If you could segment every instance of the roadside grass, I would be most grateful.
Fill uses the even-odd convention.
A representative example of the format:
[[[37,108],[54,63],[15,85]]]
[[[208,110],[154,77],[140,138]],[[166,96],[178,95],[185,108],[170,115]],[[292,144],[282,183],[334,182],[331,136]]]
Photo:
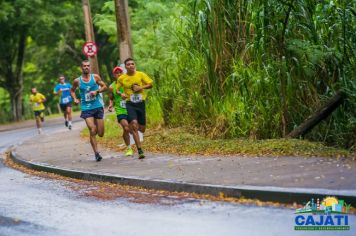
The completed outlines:
[[[311,142],[306,140],[292,139],[276,139],[260,140],[238,139],[218,139],[214,140],[200,135],[190,133],[188,128],[167,128],[159,126],[156,122],[154,126],[150,125],[145,134],[143,148],[149,152],[162,153],[169,153],[181,155],[195,155],[212,156],[216,155],[223,156],[230,156],[235,155],[252,157],[257,156],[276,157],[289,156],[312,157],[332,157],[339,158],[343,157],[356,158],[356,153],[347,150],[330,147],[318,142]],[[108,115],[105,119],[105,136],[98,139],[98,142],[108,148],[118,151],[122,151],[125,147],[121,137],[122,133],[121,129],[118,124],[114,115]],[[88,130],[84,129],[81,136],[88,137]]]

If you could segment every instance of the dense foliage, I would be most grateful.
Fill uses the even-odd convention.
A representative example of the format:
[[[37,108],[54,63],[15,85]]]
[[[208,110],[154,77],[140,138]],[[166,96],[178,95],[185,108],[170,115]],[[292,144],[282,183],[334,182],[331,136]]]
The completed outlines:
[[[258,139],[283,137],[299,124],[339,90],[346,91],[347,100],[326,120],[321,123],[308,134],[307,138],[349,148],[355,148],[356,132],[355,108],[356,103],[355,66],[356,28],[355,13],[356,1],[340,0],[331,1],[309,0],[199,0],[177,1],[151,0],[129,0],[134,53],[139,68],[154,77],[155,86],[150,95],[149,108],[155,122],[171,126],[189,126],[194,130],[214,138],[243,137]],[[45,32],[59,36],[47,44],[30,34],[28,38],[28,51],[24,68],[25,91],[34,84],[49,94],[51,89],[48,83],[54,84],[58,73],[63,73],[72,79],[80,72],[78,63],[83,56],[80,51],[84,38],[81,6],[68,1],[60,10],[69,12],[56,17],[62,27]],[[116,32],[113,0],[91,0],[97,41],[100,47],[99,56],[101,74],[108,82],[110,68],[117,63]],[[0,10],[0,22],[6,21],[3,16],[6,10]],[[51,8],[47,6],[46,14],[51,22]],[[51,107],[55,107],[56,101],[52,99]],[[0,91],[0,96],[9,96],[4,94]]]

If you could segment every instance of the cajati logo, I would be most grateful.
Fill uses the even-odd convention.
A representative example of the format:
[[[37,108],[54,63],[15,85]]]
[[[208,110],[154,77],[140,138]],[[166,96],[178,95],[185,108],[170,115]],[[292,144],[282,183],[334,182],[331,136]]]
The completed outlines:
[[[321,202],[318,197],[315,201],[312,197],[311,201],[307,202],[305,206],[296,210],[295,223],[294,230],[350,230],[350,227],[347,213],[349,212],[351,205],[346,204],[343,200],[339,200],[335,197],[326,197]]]

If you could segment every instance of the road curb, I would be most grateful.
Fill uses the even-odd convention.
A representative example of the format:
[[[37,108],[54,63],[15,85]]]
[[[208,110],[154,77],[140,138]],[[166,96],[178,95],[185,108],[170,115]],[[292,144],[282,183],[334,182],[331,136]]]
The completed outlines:
[[[174,192],[187,192],[201,194],[207,194],[217,196],[222,194],[227,197],[234,197],[238,198],[242,197],[250,199],[257,199],[263,201],[269,201],[285,203],[298,203],[302,204],[307,202],[312,198],[320,198],[321,199],[327,196],[334,196],[345,201],[353,206],[356,206],[356,191],[350,190],[341,190],[290,188],[286,188],[267,186],[252,186],[248,185],[228,186],[179,182],[172,180],[165,180],[128,176],[123,176],[103,173],[89,172],[63,168],[56,166],[24,160],[16,154],[15,150],[10,150],[10,158],[16,163],[34,170],[52,173],[71,178],[95,181],[99,181],[115,183],[158,190],[164,190]]]

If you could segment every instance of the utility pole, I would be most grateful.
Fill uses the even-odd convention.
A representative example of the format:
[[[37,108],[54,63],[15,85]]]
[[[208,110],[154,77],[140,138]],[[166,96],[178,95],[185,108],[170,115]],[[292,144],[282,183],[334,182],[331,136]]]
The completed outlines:
[[[83,13],[84,17],[84,21],[86,40],[88,42],[95,42],[92,20],[91,15],[90,5],[89,0],[82,0]],[[98,74],[99,74],[99,68],[98,64],[97,55],[93,55],[95,56],[89,57],[91,73]]]
[[[117,22],[117,42],[120,54],[119,56],[120,58],[120,62],[123,63],[125,59],[130,58],[128,57],[133,57],[133,52],[132,47],[131,36],[130,23],[128,11],[128,1],[126,0],[115,0],[116,24]]]

